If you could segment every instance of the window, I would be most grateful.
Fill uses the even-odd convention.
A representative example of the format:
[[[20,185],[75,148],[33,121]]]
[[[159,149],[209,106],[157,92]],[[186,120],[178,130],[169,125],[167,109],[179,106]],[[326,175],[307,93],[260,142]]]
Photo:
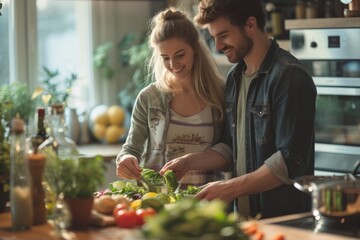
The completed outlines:
[[[73,90],[68,103],[70,106],[78,109],[79,113],[85,110],[91,99],[89,95],[92,80],[91,73],[91,48],[90,43],[91,41],[89,13],[90,15],[90,1],[37,0],[37,13],[38,65],[41,70],[44,66],[51,70],[59,70],[59,80],[67,78],[73,73],[77,74],[78,78],[75,83]],[[43,79],[40,72],[39,82]]]
[[[131,32],[142,33],[146,30],[149,17],[166,5],[166,1],[128,1],[122,0],[114,1],[100,0],[96,1],[84,0],[0,0],[3,5],[0,20],[0,62],[1,66],[0,77],[0,85],[16,81],[27,83],[31,92],[43,81],[44,75],[42,70],[44,66],[53,71],[58,70],[62,79],[68,76],[72,73],[76,73],[79,77],[75,84],[68,105],[77,109],[79,115],[86,110],[90,110],[94,105],[105,104],[110,105],[119,103],[118,94],[120,90],[131,77],[131,73],[118,69],[119,74],[116,78],[109,80],[103,78],[96,69],[93,69],[93,49],[106,42],[116,43],[126,34]]]
[[[9,57],[9,0],[5,1],[0,1],[3,5],[1,10],[2,16],[0,16],[0,64],[1,68],[0,75],[0,86],[6,84],[10,82],[10,78]]]
[[[0,86],[15,81],[26,83],[31,91],[43,81],[44,75],[41,70],[44,65],[51,70],[58,70],[60,74],[59,79],[62,80],[74,73],[79,75],[68,103],[79,111],[83,111],[93,104],[89,96],[92,91],[91,87],[93,79],[92,74],[92,58],[90,25],[91,1],[46,0],[19,0],[15,1],[5,0],[0,0],[3,5],[1,12],[0,23],[0,62],[1,66],[0,77]]]

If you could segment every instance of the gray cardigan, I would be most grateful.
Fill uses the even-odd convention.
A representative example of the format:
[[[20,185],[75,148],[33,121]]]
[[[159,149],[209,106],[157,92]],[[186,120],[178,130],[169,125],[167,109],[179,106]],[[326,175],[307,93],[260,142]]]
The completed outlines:
[[[140,161],[140,165],[147,168],[160,169],[165,163],[165,154],[167,130],[169,125],[170,115],[170,102],[173,94],[161,91],[157,88],[156,83],[152,83],[141,91],[137,97],[132,114],[131,125],[126,141],[117,157],[117,164],[121,156],[128,154],[135,156]],[[214,126],[214,130],[213,147],[210,148],[217,152],[230,162],[232,157],[232,151],[230,147],[224,144],[219,143],[224,130],[224,122],[220,120],[220,112],[214,107],[212,107],[212,114]]]

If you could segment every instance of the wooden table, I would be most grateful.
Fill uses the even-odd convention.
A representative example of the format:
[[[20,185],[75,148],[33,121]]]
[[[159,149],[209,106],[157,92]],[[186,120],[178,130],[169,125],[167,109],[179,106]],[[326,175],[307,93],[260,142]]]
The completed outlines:
[[[90,227],[83,231],[70,231],[62,238],[57,235],[51,223],[37,226],[33,226],[31,230],[20,232],[15,232],[11,231],[11,217],[10,213],[0,214],[0,240],[47,240],[62,239],[85,240],[141,240],[142,238],[139,230],[133,230],[121,229],[115,226],[103,227]],[[264,234],[263,240],[272,240],[275,234],[281,233],[285,235],[285,240],[347,240],[354,239],[336,235],[320,233],[314,233],[310,231],[302,230],[294,228],[270,224],[274,222],[286,220],[304,216],[304,214],[297,214],[282,217],[257,221],[258,227]],[[250,239],[253,240],[254,236]],[[244,223],[248,225],[248,222]]]
[[[15,232],[11,230],[11,214],[8,212],[0,214],[0,239],[3,240],[53,240],[57,239],[88,240],[109,240],[113,239],[120,240],[132,240],[139,239],[140,233],[138,230],[133,230],[121,229],[115,226],[103,227],[90,227],[84,230],[68,231],[62,235],[56,232],[51,222],[41,225],[33,226],[30,230]]]

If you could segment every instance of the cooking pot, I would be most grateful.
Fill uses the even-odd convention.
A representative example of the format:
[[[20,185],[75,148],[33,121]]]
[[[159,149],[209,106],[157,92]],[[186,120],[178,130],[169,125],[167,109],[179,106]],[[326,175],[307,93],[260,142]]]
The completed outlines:
[[[312,197],[312,213],[316,220],[322,220],[331,223],[339,223],[344,224],[349,223],[351,224],[360,222],[360,178],[355,175],[360,165],[360,160],[358,160],[354,166],[351,173],[341,176],[304,176],[295,180],[294,186],[298,189],[307,193],[311,193]]]

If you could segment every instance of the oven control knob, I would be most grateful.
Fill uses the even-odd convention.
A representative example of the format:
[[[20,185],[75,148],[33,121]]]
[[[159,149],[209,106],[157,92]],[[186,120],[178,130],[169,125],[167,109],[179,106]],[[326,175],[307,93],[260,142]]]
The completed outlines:
[[[310,46],[313,48],[315,48],[319,45],[317,43],[313,41],[313,42],[310,43]]]

